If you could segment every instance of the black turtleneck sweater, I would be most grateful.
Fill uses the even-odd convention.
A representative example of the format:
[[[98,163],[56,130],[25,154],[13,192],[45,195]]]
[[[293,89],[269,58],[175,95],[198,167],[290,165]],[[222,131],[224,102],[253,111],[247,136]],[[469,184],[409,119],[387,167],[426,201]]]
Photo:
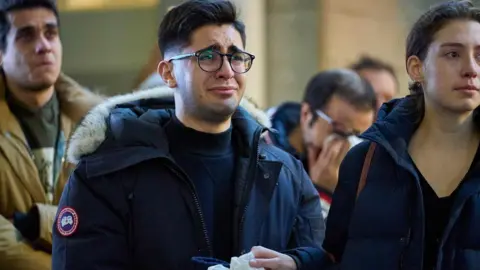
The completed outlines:
[[[182,168],[194,185],[199,198],[209,237],[215,257],[229,262],[232,255],[232,234],[233,210],[234,170],[235,159],[234,150],[232,143],[232,130],[231,128],[224,132],[217,134],[213,134],[201,132],[184,126],[174,115],[171,121],[166,125],[165,130],[169,141],[170,153],[177,164]]]

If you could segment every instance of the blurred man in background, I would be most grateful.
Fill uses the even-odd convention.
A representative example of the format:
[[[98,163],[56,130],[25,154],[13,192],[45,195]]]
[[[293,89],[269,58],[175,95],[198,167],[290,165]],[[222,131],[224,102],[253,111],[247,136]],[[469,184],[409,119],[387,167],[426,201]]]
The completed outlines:
[[[305,168],[320,194],[322,201],[323,214],[326,218],[331,200],[331,196],[336,186],[338,179],[338,172],[340,164],[347,151],[360,140],[355,136],[366,130],[373,122],[377,104],[375,94],[370,84],[353,71],[345,69],[335,69],[321,72],[313,77],[307,86],[302,103],[287,102],[278,106],[272,114],[272,126],[277,133],[270,133],[265,139],[285,150],[302,160]]]
[[[394,70],[392,66],[377,59],[367,56],[363,56],[355,63],[353,63],[350,67],[371,84],[374,90],[377,97],[377,109],[379,109],[383,103],[390,101],[399,91],[399,84],[398,79]]]
[[[67,138],[75,125],[100,99],[61,73],[62,47],[59,36],[59,26],[58,13],[54,1],[40,0],[3,0],[0,4],[0,56],[2,65],[0,72],[0,269],[44,270],[51,269],[51,230],[56,210],[54,206],[58,201],[68,175],[68,165],[63,162]]]

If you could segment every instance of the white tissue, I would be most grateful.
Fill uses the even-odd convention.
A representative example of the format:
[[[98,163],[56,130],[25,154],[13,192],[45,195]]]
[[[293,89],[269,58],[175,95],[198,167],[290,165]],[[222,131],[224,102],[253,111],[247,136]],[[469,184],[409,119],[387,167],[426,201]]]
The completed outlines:
[[[352,148],[356,145],[362,142],[363,140],[360,138],[356,136],[351,136],[348,138],[350,145],[350,149]]]
[[[356,145],[362,142],[363,141],[361,138],[351,135],[353,136],[349,136],[347,139],[350,145],[349,149],[353,148]],[[323,149],[326,149],[330,143],[334,141],[334,139],[339,138],[339,135],[335,134],[331,134],[324,140],[323,145]]]
[[[253,268],[249,266],[249,261],[255,258],[252,252],[250,252],[238,257],[232,257],[231,260],[230,265],[230,270],[264,270],[264,268]],[[221,265],[216,265],[208,268],[208,270],[228,270],[229,268],[227,268]]]

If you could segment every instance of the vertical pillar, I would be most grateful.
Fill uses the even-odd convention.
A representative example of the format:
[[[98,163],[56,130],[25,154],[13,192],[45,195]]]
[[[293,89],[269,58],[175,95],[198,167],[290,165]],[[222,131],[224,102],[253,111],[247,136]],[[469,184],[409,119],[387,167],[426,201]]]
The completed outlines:
[[[317,23],[318,11],[318,0],[267,0],[268,28],[267,37],[268,71],[267,75],[269,91],[269,105],[275,106],[286,101],[300,101],[303,97],[306,85],[310,79],[318,70],[318,37],[318,27]]]
[[[267,84],[266,65],[267,61],[266,48],[266,4],[265,0],[233,0],[239,12],[241,20],[245,23],[246,27],[247,43],[246,50],[256,56],[251,69],[247,74],[248,78],[248,82],[246,88],[245,96],[251,97],[261,108],[265,108],[267,105]]]
[[[319,54],[318,65],[320,69],[336,67],[344,67],[357,60],[360,55],[365,54],[378,58],[394,66],[400,80],[400,91],[399,96],[405,95],[408,91],[408,81],[405,70],[405,61],[404,56],[405,52],[406,22],[400,11],[400,5],[399,0],[359,0],[318,0],[321,14],[318,18],[319,32]]]

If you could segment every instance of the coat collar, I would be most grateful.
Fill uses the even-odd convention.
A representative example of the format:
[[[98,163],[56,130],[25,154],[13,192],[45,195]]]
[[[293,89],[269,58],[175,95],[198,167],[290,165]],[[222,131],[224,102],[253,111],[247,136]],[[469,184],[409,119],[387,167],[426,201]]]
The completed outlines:
[[[72,79],[66,75],[62,73],[55,84],[55,90],[58,96],[62,115],[62,124],[68,124],[65,122],[70,122],[77,123],[86,115],[89,110],[102,101],[102,98],[95,94],[85,89]],[[23,132],[16,118],[10,111],[5,97],[6,91],[6,84],[2,75],[0,78],[0,116],[0,132],[4,133],[8,133],[16,136],[24,141],[25,139]],[[66,137],[70,131],[71,130],[64,130]]]
[[[0,149],[3,148],[5,157],[17,175],[31,195],[35,202],[44,202],[46,198],[39,178],[37,169],[32,159],[26,138],[20,125],[17,119],[10,110],[5,97],[6,91],[6,85],[2,75],[0,77]],[[61,124],[65,137],[68,137],[75,124],[96,104],[98,104],[102,98],[86,90],[73,80],[62,73],[55,84],[55,90],[60,103],[61,117]]]
[[[124,95],[116,96],[111,98],[94,108],[84,119],[81,124],[73,134],[70,141],[67,156],[68,160],[73,163],[78,163],[83,156],[93,153],[104,141],[106,137],[107,127],[107,119],[113,109],[123,104],[132,103],[136,103],[147,100],[158,99],[173,98],[174,90],[165,86],[161,86]],[[254,105],[255,104],[245,97],[240,104],[242,111],[246,111],[252,117],[261,125],[265,127],[270,127],[270,121],[268,116]]]

